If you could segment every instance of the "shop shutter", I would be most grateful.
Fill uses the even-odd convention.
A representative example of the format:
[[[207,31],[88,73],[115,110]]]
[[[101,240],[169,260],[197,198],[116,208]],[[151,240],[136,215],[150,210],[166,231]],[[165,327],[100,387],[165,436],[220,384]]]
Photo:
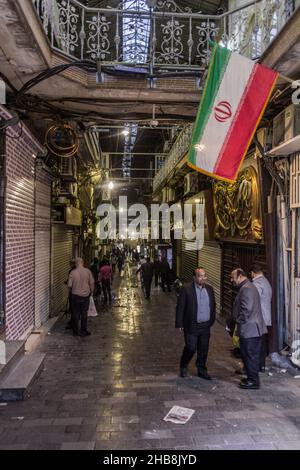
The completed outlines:
[[[35,326],[39,327],[49,318],[50,300],[50,268],[51,246],[51,233],[50,235],[51,225],[50,221],[51,213],[51,180],[44,170],[38,169],[36,179],[37,177],[35,198],[36,202],[35,207]]]
[[[198,251],[196,250],[188,250],[187,247],[191,242],[187,240],[183,239],[182,241],[181,256],[181,276],[184,280],[185,283],[190,283],[193,279],[193,272],[196,267],[197,267],[198,263]]]
[[[263,271],[268,275],[266,268],[266,254],[264,245],[244,245],[236,243],[228,243],[224,242],[222,248],[221,286],[221,315],[226,322],[231,316],[233,303],[236,295],[237,290],[232,285],[230,279],[230,275],[233,269],[240,267],[244,269],[247,275],[253,263],[257,263],[262,266]]]
[[[65,225],[53,225],[52,240],[52,312],[54,316],[65,310],[67,303],[68,293],[68,289],[65,283],[67,280],[70,267],[70,260],[72,259],[73,249],[73,232],[67,229]]]
[[[208,279],[208,283],[214,288],[216,303],[216,312],[219,316],[221,309],[220,301],[221,279],[221,250],[217,242],[213,241],[205,241],[202,249],[198,251],[198,266],[203,266],[206,272]]]

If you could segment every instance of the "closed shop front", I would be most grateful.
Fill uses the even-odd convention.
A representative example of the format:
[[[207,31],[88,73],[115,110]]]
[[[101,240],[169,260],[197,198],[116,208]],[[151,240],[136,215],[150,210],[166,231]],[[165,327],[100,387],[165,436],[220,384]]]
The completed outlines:
[[[222,259],[221,282],[221,296],[222,302],[221,315],[225,322],[230,317],[234,300],[237,290],[232,285],[230,279],[230,275],[233,269],[240,267],[245,270],[247,275],[253,263],[259,264],[267,275],[268,276],[266,265],[266,253],[264,245],[244,244],[225,242],[222,245]]]
[[[216,303],[216,313],[219,315],[221,311],[221,299],[220,301],[221,293],[221,256],[222,252],[220,247],[218,243],[214,241],[205,241],[202,249],[198,251],[198,266],[201,266],[205,269],[207,277],[207,282],[214,288]]]
[[[50,304],[50,273],[51,251],[51,176],[43,169],[38,167],[36,171],[35,201],[35,327],[39,328],[49,318]]]
[[[181,276],[183,279],[185,283],[187,283],[192,282],[193,278],[193,272],[196,267],[197,267],[198,263],[198,251],[193,249],[189,250],[188,248],[191,244],[192,246],[191,241],[183,239],[182,241],[181,250]]]
[[[53,224],[52,227],[52,245],[51,268],[51,277],[52,275],[51,284],[52,287],[51,292],[51,304],[52,315],[56,315],[65,310],[66,308],[68,296],[68,289],[65,283],[67,280],[70,267],[70,261],[73,256],[73,231],[65,225]]]
[[[2,299],[1,324],[5,314],[5,340],[18,340],[26,338],[34,327],[35,319],[35,307],[34,303],[35,293],[35,164],[37,155],[44,152],[43,148],[24,124],[17,124],[6,128],[5,147],[2,140],[2,150],[4,150],[5,168],[5,192],[1,194],[5,199],[4,214],[2,213],[1,233],[2,239],[2,253],[0,259],[5,270],[2,274],[2,282],[4,277],[5,286],[2,283]],[[0,115],[5,121],[13,117],[0,105]]]

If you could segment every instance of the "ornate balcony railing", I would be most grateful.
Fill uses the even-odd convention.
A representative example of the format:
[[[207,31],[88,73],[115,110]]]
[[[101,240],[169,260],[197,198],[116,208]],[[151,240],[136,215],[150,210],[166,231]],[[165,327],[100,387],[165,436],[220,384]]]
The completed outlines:
[[[210,55],[209,40],[221,41],[224,45],[249,57],[256,58],[262,53],[292,13],[294,2],[290,0],[255,0],[221,15],[207,15],[184,8],[179,7],[174,0],[156,0],[154,8],[124,9],[129,3],[122,0],[117,8],[89,8],[76,0],[32,0],[53,48],[75,59],[101,61],[104,65],[129,63],[158,67],[198,69],[206,65]],[[128,42],[124,30],[125,26],[135,32],[135,39]],[[148,47],[145,52],[145,33],[143,29],[147,28]]]
[[[192,136],[193,124],[187,124],[181,131],[172,147],[164,165],[156,175],[153,181],[153,191],[155,192],[162,184],[168,177],[176,167],[179,162],[188,151]]]

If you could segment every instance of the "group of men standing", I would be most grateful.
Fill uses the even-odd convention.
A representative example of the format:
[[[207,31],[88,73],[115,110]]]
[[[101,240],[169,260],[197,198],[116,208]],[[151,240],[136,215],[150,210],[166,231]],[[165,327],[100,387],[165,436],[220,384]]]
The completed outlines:
[[[251,269],[252,282],[248,279],[244,269],[238,268],[231,272],[231,283],[239,289],[234,302],[230,324],[235,326],[235,333],[239,338],[241,355],[244,365],[245,378],[241,380],[240,387],[244,389],[256,389],[260,388],[259,371],[265,371],[265,360],[268,352],[267,347],[268,329],[271,325],[271,304],[272,290],[269,282],[264,275],[260,266],[254,265]],[[177,303],[176,314],[176,327],[184,333],[185,345],[180,362],[180,377],[186,377],[188,365],[197,350],[196,364],[198,371],[198,376],[211,381],[206,365],[208,355],[210,335],[210,330],[215,320],[215,314],[216,306],[213,288],[206,282],[207,278],[203,266],[194,270],[194,279],[191,285],[182,289]]]

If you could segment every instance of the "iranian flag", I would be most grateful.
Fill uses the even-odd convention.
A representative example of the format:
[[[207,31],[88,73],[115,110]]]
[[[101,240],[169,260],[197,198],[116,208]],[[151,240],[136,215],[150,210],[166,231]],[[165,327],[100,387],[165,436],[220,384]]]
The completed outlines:
[[[194,169],[215,178],[231,182],[236,179],[238,172],[269,99],[276,81],[278,73],[214,43],[206,82],[194,126],[191,146],[188,157],[188,165]]]

